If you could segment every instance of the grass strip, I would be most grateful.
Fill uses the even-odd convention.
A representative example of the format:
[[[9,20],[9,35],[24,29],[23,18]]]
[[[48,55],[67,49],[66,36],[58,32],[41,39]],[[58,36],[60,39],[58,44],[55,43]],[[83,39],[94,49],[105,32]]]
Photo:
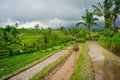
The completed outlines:
[[[38,51],[36,54],[37,55],[36,58],[32,59],[31,60],[24,63],[20,65],[16,66],[15,66],[12,68],[8,70],[1,73],[0,72],[0,77],[2,77],[2,79],[5,79],[10,77],[14,75],[27,69],[42,61],[50,56],[54,54],[63,48],[56,48],[58,49],[54,49],[48,52],[43,52],[40,56]],[[5,76],[4,77],[4,75],[5,75]]]
[[[29,80],[39,80],[43,78],[47,73],[56,67],[59,63],[65,59],[71,54],[72,50],[71,48],[68,53],[67,53],[63,56],[59,58],[59,59],[54,62],[50,64],[39,72],[34,76]]]
[[[117,34],[115,37],[115,35],[112,37],[100,36],[98,42],[100,45],[110,51],[111,51],[116,55],[120,56],[120,34],[119,32],[117,37]]]
[[[72,80],[94,80],[94,73],[92,67],[92,63],[91,59],[88,54],[88,49],[89,51],[87,42],[85,43],[84,43],[82,48],[80,54],[77,65],[76,66],[75,71],[72,77]]]

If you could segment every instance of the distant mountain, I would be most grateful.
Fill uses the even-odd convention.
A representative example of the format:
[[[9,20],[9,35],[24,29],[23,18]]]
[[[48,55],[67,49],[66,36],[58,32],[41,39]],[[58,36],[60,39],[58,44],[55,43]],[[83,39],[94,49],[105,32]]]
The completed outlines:
[[[98,22],[98,25],[94,25],[90,28],[93,29],[103,29],[104,27],[104,23],[102,22]],[[76,27],[76,23],[73,23],[69,24],[63,26],[66,28]],[[82,25],[78,26],[78,27],[82,28],[86,28],[86,26]],[[61,27],[62,26],[56,26],[52,28],[57,29]]]
[[[98,25],[95,25],[91,26],[91,29],[100,29],[98,30],[104,29],[104,22],[102,21],[97,22]],[[70,24],[64,25],[65,28],[74,27],[75,27],[76,23],[72,23]],[[120,26],[120,19],[118,20],[116,20],[116,26]],[[86,26],[82,25],[78,26],[81,28],[86,28]],[[52,27],[54,28],[57,29],[55,28],[60,28],[60,26],[58,27]]]

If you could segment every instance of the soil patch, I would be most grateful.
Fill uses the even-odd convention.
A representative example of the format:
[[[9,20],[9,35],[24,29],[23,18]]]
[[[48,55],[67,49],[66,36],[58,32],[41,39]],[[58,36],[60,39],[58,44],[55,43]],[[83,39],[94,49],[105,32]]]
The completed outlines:
[[[107,50],[103,48],[94,42],[89,42],[89,50],[90,48],[89,54],[92,59],[94,71],[95,71],[95,80],[120,80],[120,58],[117,56],[113,54]]]
[[[70,80],[72,75],[74,72],[75,66],[79,57],[79,52],[73,51],[71,55],[62,63],[53,70],[47,75],[46,74],[45,78],[41,79],[44,80]],[[81,46],[78,47],[81,48]]]

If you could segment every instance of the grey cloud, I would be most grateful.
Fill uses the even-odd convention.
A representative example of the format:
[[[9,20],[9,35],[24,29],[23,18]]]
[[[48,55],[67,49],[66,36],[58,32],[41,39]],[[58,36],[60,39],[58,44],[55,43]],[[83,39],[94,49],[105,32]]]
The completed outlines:
[[[49,21],[54,19],[57,18],[61,20],[71,22],[80,20],[82,15],[84,15],[86,7],[87,8],[91,10],[92,10],[92,9],[91,5],[96,3],[99,1],[97,0],[0,0],[0,23],[7,21],[8,18],[9,20],[9,18],[15,21],[20,21],[24,23],[25,22],[36,21],[38,20],[44,23],[45,24],[47,24]]]

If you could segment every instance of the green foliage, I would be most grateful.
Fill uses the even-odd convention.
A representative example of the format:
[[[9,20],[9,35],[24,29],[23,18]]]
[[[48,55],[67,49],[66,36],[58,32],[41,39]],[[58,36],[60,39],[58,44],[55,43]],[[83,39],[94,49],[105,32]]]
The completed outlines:
[[[86,25],[84,26],[88,26],[87,27],[90,32],[90,27],[93,25],[97,25],[95,21],[99,20],[97,19],[99,18],[94,18],[94,14],[87,9],[86,8],[86,12],[85,16],[82,16],[82,18],[84,22],[80,22],[75,25],[78,26],[81,24]]]
[[[1,47],[5,47],[5,50],[10,52],[10,56],[17,55],[27,53],[31,53],[35,51],[49,48],[59,45],[62,43],[67,43],[68,41],[72,41],[73,39],[74,38],[78,36],[73,37],[73,35],[69,35],[68,36],[68,32],[70,34],[70,32],[67,28],[66,33],[65,35],[64,32],[64,28],[63,31],[56,30],[50,29],[52,28],[44,29],[17,29],[13,26],[6,26],[6,28],[5,29],[1,28],[0,30],[1,34],[0,32],[0,37],[1,41],[0,42],[1,46],[0,44]],[[20,54],[20,50],[23,50],[23,52],[21,53]]]
[[[99,44],[111,51],[113,51],[115,54],[120,56],[120,50],[119,52],[120,48],[120,33],[117,33],[112,36],[114,37],[110,37],[102,36],[99,38]]]
[[[104,24],[105,24],[104,28],[105,27],[105,35],[107,31],[106,30],[108,29],[112,29],[112,24],[113,22],[114,29],[115,31],[116,25],[115,26],[116,22],[115,22],[120,12],[120,1],[118,0],[103,0],[102,3],[100,2],[96,5],[98,6],[92,5],[92,6],[95,10],[94,9],[94,14],[98,15],[99,16],[103,16],[105,20]]]
[[[16,29],[16,27],[12,26],[6,26],[6,28],[1,28],[0,31],[0,49],[5,50],[4,52],[2,51],[0,52],[1,58],[4,57],[2,56],[7,57],[9,53],[9,56],[20,55],[20,54],[31,53],[35,52],[39,50],[50,48],[56,46],[57,46],[63,43],[67,43],[68,41],[72,41],[73,38],[72,35],[64,34],[64,28],[63,31],[56,30],[50,29],[52,28],[44,29]],[[5,54],[3,53],[6,53],[6,56],[3,55]],[[22,53],[19,51],[22,50]],[[68,34],[68,30],[66,30],[67,32]]]
[[[88,39],[90,39],[91,41],[90,29],[92,25],[98,25],[96,24],[98,23],[94,22],[98,20],[98,18],[94,18],[94,14],[87,9],[86,8],[86,12],[85,16],[82,16],[82,18],[84,22],[80,22],[75,25],[78,26],[81,24],[85,25],[87,27],[88,31],[88,36],[87,34]]]
[[[18,33],[16,27],[12,26],[8,26],[10,25],[6,26],[6,28],[4,29],[0,29],[2,30],[0,36],[0,41],[1,39],[0,44],[1,49],[6,49],[6,53],[8,51],[9,52],[9,56],[15,55],[13,53],[14,51],[18,51],[20,46],[20,41],[18,35]]]
[[[116,21],[119,15],[120,11],[120,0],[114,0],[114,5],[115,5],[112,12],[113,18],[114,31],[115,31],[116,25]]]
[[[50,64],[44,68],[30,79],[31,80],[39,80],[43,78],[50,70],[55,68],[56,66],[70,55],[72,50],[69,50],[69,52],[65,54],[65,55],[61,57],[57,60],[54,62]]]
[[[88,54],[88,45],[86,42],[85,45],[84,43],[80,53],[79,59],[77,63],[77,65],[75,69],[75,71],[72,77],[72,80],[94,80],[94,73],[93,72],[91,59]]]
[[[63,46],[61,45],[59,46],[53,48],[55,49],[52,48],[45,50],[38,51],[31,54],[25,54],[17,56],[10,57],[0,60],[0,64],[1,62],[0,67],[0,77],[1,77],[8,74],[12,73],[22,68],[23,68],[28,65],[42,59],[54,53],[62,48],[61,46]]]

